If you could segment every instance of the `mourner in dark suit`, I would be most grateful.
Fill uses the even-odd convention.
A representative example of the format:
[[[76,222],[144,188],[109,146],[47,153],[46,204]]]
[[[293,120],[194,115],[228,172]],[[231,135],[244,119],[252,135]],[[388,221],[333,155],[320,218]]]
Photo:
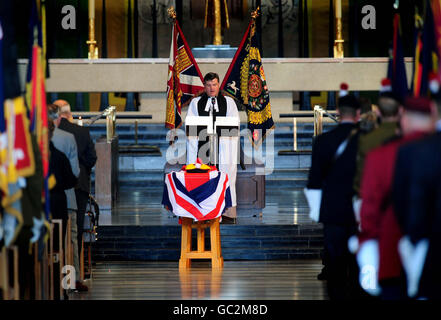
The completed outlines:
[[[368,153],[365,162],[361,184],[360,195],[362,200],[361,213],[361,231],[359,235],[360,247],[370,240],[374,240],[377,250],[379,262],[378,278],[381,289],[381,297],[385,300],[397,300],[406,298],[406,287],[404,274],[398,251],[398,243],[403,234],[397,222],[394,211],[391,194],[395,163],[398,147],[422,138],[430,133],[433,128],[433,117],[431,113],[430,100],[421,98],[409,98],[405,100],[404,110],[400,121],[402,134]]]
[[[68,217],[67,196],[66,198],[65,190],[72,188],[76,185],[78,181],[77,177],[73,173],[69,160],[61,151],[55,148],[54,144],[50,141],[49,148],[50,152],[49,169],[49,175],[53,175],[55,179],[55,186],[50,191],[50,210],[53,219],[61,219],[63,222],[63,239],[65,235]],[[53,127],[53,123],[51,121],[48,125]]]
[[[62,235],[61,244],[62,248],[59,247],[60,241],[58,232],[54,232],[54,236],[53,240],[54,250],[65,250],[65,243],[66,229],[68,218],[68,212],[67,199],[65,191],[75,186],[78,179],[73,173],[70,163],[66,155],[55,147],[52,141],[49,142],[49,152],[50,156],[49,161],[49,171],[50,181],[53,177],[56,184],[50,186],[50,210],[52,219],[62,219]],[[49,140],[51,140],[55,126],[53,121],[48,121],[49,133]],[[59,280],[56,276],[54,282],[54,288],[59,288],[60,285]],[[59,290],[54,290],[54,296],[55,300],[60,299]],[[56,274],[60,272],[59,267],[60,266],[54,265],[54,273]]]
[[[428,248],[426,258],[418,262],[423,267],[416,297],[432,299],[441,299],[441,194],[441,99],[437,96],[435,100],[438,113],[438,120],[436,124],[436,133],[422,140],[411,143],[401,147],[398,153],[395,173],[393,197],[396,216],[405,236],[409,237],[411,244],[416,247],[423,242],[428,240]]]
[[[360,113],[358,100],[352,95],[348,94],[339,98],[338,112],[340,116],[340,122],[336,128],[315,138],[313,144],[311,164],[307,189],[322,189],[319,222],[323,222],[324,228],[325,264],[327,269],[328,279],[328,294],[331,299],[344,299],[351,298],[351,294],[358,291],[357,269],[355,259],[348,250],[347,241],[357,231],[357,227],[352,207],[353,185],[353,180],[355,172],[355,159],[357,150],[358,132],[356,128],[356,123]]]
[[[77,143],[79,166],[80,164],[80,173],[78,183],[75,188],[75,191],[78,209],[77,214],[78,250],[80,255],[82,247],[82,235],[84,227],[84,217],[89,199],[90,187],[90,177],[91,171],[96,162],[97,158],[94,144],[90,136],[89,129],[72,123],[72,116],[70,106],[65,100],[58,100],[53,103],[60,107],[60,115],[61,119],[58,128],[73,134]]]

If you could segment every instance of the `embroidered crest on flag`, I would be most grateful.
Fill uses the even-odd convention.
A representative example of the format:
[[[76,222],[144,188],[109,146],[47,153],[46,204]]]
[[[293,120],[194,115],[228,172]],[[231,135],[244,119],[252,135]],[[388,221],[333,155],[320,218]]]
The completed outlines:
[[[272,117],[268,86],[266,80],[260,53],[260,45],[256,28],[255,19],[257,16],[257,11],[253,13],[251,21],[231,64],[222,83],[221,88],[224,92],[235,99],[246,107],[248,119],[248,128],[251,132],[253,145],[260,145],[269,130],[274,129],[274,123]]]

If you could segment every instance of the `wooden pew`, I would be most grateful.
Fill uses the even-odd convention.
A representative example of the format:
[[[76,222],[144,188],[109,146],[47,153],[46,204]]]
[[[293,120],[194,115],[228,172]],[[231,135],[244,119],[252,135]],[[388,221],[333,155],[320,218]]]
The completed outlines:
[[[51,235],[52,257],[51,261],[52,265],[52,272],[51,276],[52,280],[52,290],[59,290],[60,299],[63,299],[63,293],[64,289],[62,287],[62,281],[64,276],[62,272],[64,265],[64,260],[63,237],[63,233],[62,224],[63,224],[62,220],[57,219],[53,219],[51,223]],[[56,252],[53,248],[53,236],[54,232],[58,232],[58,249]],[[53,266],[54,262],[59,264],[59,271],[57,275],[54,274],[54,270]],[[59,280],[59,288],[54,288],[54,277],[57,277]],[[54,297],[54,291],[52,294],[52,300]],[[58,230],[54,230],[56,225]]]
[[[20,296],[19,284],[18,275],[19,277],[18,254],[18,246],[11,246],[9,247],[3,247],[0,252],[0,288],[2,291],[4,300],[19,300]],[[11,287],[10,283],[10,272],[11,268],[13,273],[13,283]],[[9,258],[12,253],[12,259]]]

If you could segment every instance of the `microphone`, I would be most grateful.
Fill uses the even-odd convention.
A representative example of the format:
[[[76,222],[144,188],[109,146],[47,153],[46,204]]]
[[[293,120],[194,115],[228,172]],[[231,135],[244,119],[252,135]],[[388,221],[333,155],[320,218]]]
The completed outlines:
[[[210,116],[212,116],[214,112],[215,99],[213,96],[211,99],[211,105],[209,109]]]
[[[214,136],[210,136],[210,162],[213,166],[217,164],[217,140]],[[215,109],[216,98],[215,97],[211,97],[211,102],[212,104],[210,110],[210,116],[213,122],[212,125],[212,133],[215,134],[214,129],[215,129],[214,125],[216,120]]]
[[[214,122],[216,121],[215,110],[215,105],[216,99],[215,97],[211,97],[211,104],[209,114],[210,118],[211,117],[213,124],[213,131],[214,129]]]
[[[212,97],[211,100],[213,108],[213,110],[216,102],[216,98],[214,97]]]

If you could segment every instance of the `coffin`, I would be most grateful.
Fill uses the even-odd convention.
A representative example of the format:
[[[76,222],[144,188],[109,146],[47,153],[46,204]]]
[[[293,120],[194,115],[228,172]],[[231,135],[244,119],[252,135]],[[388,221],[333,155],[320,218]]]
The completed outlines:
[[[247,164],[244,171],[238,164],[236,183],[237,209],[260,209],[265,207],[265,175],[256,175],[256,167],[263,171],[264,166],[255,164]],[[164,175],[173,171],[179,171],[183,166],[179,164],[172,165],[167,162],[164,168]]]

